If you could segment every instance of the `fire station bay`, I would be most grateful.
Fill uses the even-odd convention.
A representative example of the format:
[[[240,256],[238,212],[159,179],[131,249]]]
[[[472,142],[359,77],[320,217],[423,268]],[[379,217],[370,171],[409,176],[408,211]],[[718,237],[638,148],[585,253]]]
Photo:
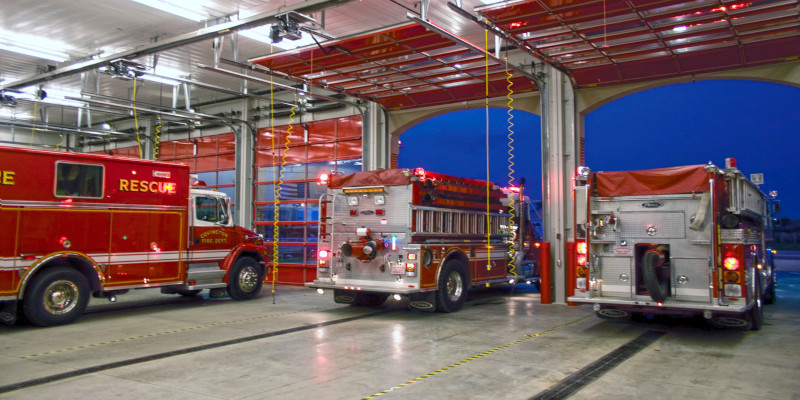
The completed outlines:
[[[800,1],[660,0],[605,1],[529,0],[212,0],[197,2],[170,0],[4,2],[0,46],[0,399],[643,399],[800,399],[800,250],[790,195],[781,198],[777,160],[748,154],[779,143],[777,131],[748,132],[760,142],[745,152],[732,145],[733,132],[715,128],[710,101],[726,101],[714,87],[735,90],[741,104],[771,97],[750,87],[769,84],[800,96]],[[681,102],[651,95],[667,87],[686,101],[699,93],[710,98],[701,129]],[[729,112],[724,117],[744,126],[752,120],[778,120],[787,110]],[[668,122],[697,134],[659,133]],[[623,111],[612,115],[609,106],[626,101]]]

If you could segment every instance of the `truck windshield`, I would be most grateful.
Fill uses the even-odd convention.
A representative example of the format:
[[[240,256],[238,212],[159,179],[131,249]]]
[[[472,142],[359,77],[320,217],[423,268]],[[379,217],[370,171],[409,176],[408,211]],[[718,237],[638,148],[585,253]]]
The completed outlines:
[[[202,221],[212,222],[217,224],[224,225],[228,223],[228,211],[227,203],[224,198],[212,197],[196,197],[195,202],[195,209],[196,219]]]

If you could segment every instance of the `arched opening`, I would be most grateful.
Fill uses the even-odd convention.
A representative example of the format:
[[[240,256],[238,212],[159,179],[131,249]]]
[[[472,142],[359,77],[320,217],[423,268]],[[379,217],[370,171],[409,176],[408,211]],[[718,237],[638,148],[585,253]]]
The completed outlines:
[[[400,136],[400,149],[397,163],[400,168],[413,168],[420,167],[435,172],[475,179],[486,180],[486,109],[473,109],[456,111],[439,115],[419,123],[404,131]],[[514,184],[518,184],[522,177],[526,178],[527,195],[534,199],[541,199],[541,119],[538,115],[518,110],[513,110],[513,177]],[[507,186],[509,182],[508,110],[500,108],[489,108],[489,180],[501,186]]]
[[[739,170],[746,174],[763,172],[765,183],[760,187],[765,192],[777,190],[782,203],[782,216],[797,216],[800,212],[800,188],[794,182],[793,176],[798,168],[797,151],[800,147],[800,136],[797,128],[800,124],[800,88],[771,82],[740,80],[706,80],[662,86],[631,94],[612,101],[594,110],[585,117],[585,144],[586,164],[593,170],[637,170],[682,165],[713,163],[723,167],[725,157],[737,158]]]

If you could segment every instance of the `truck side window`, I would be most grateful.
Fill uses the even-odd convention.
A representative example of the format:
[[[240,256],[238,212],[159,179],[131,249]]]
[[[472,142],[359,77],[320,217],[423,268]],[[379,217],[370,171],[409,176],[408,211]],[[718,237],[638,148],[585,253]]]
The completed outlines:
[[[195,211],[196,219],[202,221],[212,222],[217,224],[226,225],[229,219],[228,214],[228,204],[225,198],[211,197],[196,197],[195,202]]]
[[[195,209],[196,219],[201,221],[216,222],[218,221],[217,210],[217,202],[215,198],[209,197],[196,197],[195,202]]]
[[[65,196],[81,198],[102,198],[103,194],[103,167],[99,165],[94,165],[78,164],[63,162],[56,162],[56,196]]]

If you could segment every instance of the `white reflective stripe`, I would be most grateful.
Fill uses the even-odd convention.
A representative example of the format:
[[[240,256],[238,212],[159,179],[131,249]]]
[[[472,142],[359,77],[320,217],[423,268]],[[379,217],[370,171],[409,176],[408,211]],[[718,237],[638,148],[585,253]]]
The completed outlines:
[[[202,250],[204,251],[189,252],[188,256],[181,255],[185,252],[176,251],[160,252],[141,252],[119,253],[101,253],[85,254],[96,263],[102,265],[112,264],[115,265],[121,265],[138,264],[152,262],[177,262],[181,260],[193,262],[204,261],[215,261],[223,259],[230,254],[230,250]],[[42,257],[37,255],[36,259],[22,259],[22,257],[6,257],[0,258],[0,270],[26,268]]]

